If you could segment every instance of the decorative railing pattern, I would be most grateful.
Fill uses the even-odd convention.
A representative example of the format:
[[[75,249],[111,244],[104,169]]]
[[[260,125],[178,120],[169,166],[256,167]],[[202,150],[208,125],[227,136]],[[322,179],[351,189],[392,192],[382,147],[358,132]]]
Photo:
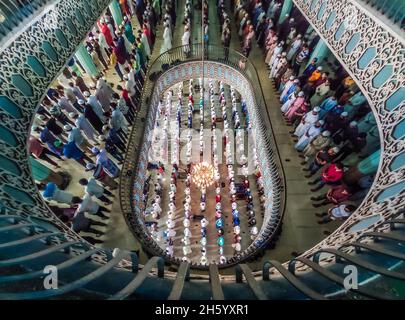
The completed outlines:
[[[142,200],[143,189],[146,178],[146,170],[148,162],[148,155],[151,145],[151,132],[155,123],[156,109],[162,93],[175,84],[186,80],[204,77],[222,81],[237,88],[245,99],[251,116],[260,166],[264,178],[266,195],[265,214],[262,228],[252,244],[237,256],[230,258],[226,264],[219,266],[224,267],[249,259],[270,241],[280,225],[284,208],[282,198],[284,187],[282,169],[270,128],[263,123],[267,116],[263,115],[263,97],[261,91],[251,85],[258,82],[247,75],[246,71],[257,77],[255,69],[240,68],[239,63],[244,57],[239,53],[231,51],[226,61],[224,57],[224,52],[222,48],[211,46],[206,47],[204,66],[200,60],[203,52],[201,44],[192,44],[190,48],[191,54],[186,57],[183,52],[183,47],[176,47],[158,57],[150,66],[150,71],[159,72],[152,77],[159,76],[154,85],[154,89],[149,91],[147,104],[149,108],[145,119],[142,144],[137,140],[129,142],[138,145],[136,157],[132,154],[126,156],[124,173],[131,166],[132,176],[121,176],[121,199],[124,215],[134,233],[143,244],[145,249],[152,254],[163,256],[170,262],[180,264],[180,259],[167,256],[163,249],[155,242],[144,225],[143,216],[144,204]],[[192,263],[191,267],[198,268],[206,268],[208,267]],[[162,74],[162,65],[169,69]],[[139,136],[139,133],[132,133],[132,137]],[[131,192],[131,197],[126,196],[127,192]],[[132,169],[135,161],[136,170]],[[140,127],[134,126],[136,131]],[[224,63],[215,62],[219,60]]]
[[[62,69],[67,61],[75,52],[77,47],[108,5],[110,0],[81,0],[75,1],[61,0],[29,26],[7,47],[0,54],[0,151],[1,155],[0,164],[0,204],[6,213],[17,214],[26,217],[32,217],[41,218],[49,222],[64,232],[71,239],[81,239],[55,216],[46,205],[40,195],[33,180],[27,152],[27,140],[29,136],[31,123],[38,105],[52,82]]]
[[[302,255],[307,257],[316,251],[324,247],[337,247],[348,241],[354,241],[362,234],[398,212],[403,206],[405,199],[405,167],[401,166],[393,170],[392,165],[394,161],[398,161],[404,156],[405,148],[404,136],[405,114],[404,100],[405,96],[404,86],[405,82],[404,70],[405,68],[403,39],[397,38],[387,27],[372,19],[356,1],[349,0],[335,1],[313,0],[293,0],[295,4],[351,75],[367,98],[376,118],[379,129],[381,141],[381,157],[379,167],[373,186],[357,211],[339,228],[326,239]],[[365,229],[355,232],[350,231],[352,227],[360,221],[370,216],[381,214],[381,220]]]

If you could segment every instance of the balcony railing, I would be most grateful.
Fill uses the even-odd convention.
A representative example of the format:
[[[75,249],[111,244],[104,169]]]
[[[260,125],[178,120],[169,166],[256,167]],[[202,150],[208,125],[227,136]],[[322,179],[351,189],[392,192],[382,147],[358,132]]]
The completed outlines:
[[[18,27],[26,20],[31,18],[34,14],[40,10],[48,3],[54,2],[52,0],[2,0],[0,3],[0,42],[17,27]]]
[[[231,67],[244,75],[251,85],[249,89],[253,94],[255,103],[252,107],[257,118],[256,125],[261,134],[262,152],[265,157],[263,169],[271,179],[273,185],[272,206],[266,213],[262,227],[256,239],[240,254],[229,259],[226,264],[219,267],[227,267],[248,259],[252,258],[271,241],[281,225],[284,210],[285,198],[284,188],[285,184],[283,168],[280,161],[277,147],[273,137],[273,132],[257,72],[254,66],[247,58],[237,51],[231,50],[226,53],[224,48],[211,45],[203,47],[201,43],[190,45],[188,55],[184,53],[185,46],[176,47],[161,54],[149,66],[148,77],[142,98],[142,106],[139,117],[149,118],[153,114],[152,107],[155,93],[156,80],[167,70],[175,66],[186,63],[207,62],[218,62]],[[149,134],[145,130],[145,126],[134,125],[129,144],[122,172],[132,171],[130,175],[122,175],[120,183],[120,198],[124,216],[132,231],[150,254],[164,256],[167,262],[180,265],[181,260],[166,255],[156,242],[151,239],[141,219],[137,213],[142,206],[141,201],[135,201],[134,185],[139,173],[139,159],[143,157],[142,141],[138,137],[145,137]],[[207,266],[192,263],[191,268],[207,269]],[[209,71],[203,71],[207,72],[198,76],[210,77]],[[141,135],[137,130],[142,130]],[[204,66],[199,70],[205,70]],[[139,194],[139,200],[143,196]]]
[[[365,3],[383,14],[395,24],[399,26],[403,30],[405,26],[405,1],[401,0],[358,0],[361,2]]]

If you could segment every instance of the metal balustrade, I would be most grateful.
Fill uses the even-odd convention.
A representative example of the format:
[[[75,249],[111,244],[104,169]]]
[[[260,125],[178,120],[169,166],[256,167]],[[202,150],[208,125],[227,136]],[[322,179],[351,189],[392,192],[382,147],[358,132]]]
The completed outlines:
[[[26,273],[0,276],[0,299],[31,299],[62,298],[76,293],[78,299],[83,293],[87,297],[117,299],[135,299],[139,294],[138,289],[143,286],[142,293],[148,298],[156,298],[174,300],[200,298],[222,300],[230,297],[240,299],[252,298],[261,299],[293,297],[301,299],[315,299],[320,300],[345,297],[350,298],[353,293],[357,298],[374,299],[384,299],[401,298],[388,293],[373,290],[368,280],[356,288],[344,289],[344,273],[337,272],[334,266],[350,264],[372,272],[380,276],[397,280],[399,285],[405,281],[405,275],[400,271],[392,270],[396,266],[387,268],[370,261],[370,257],[374,258],[379,255],[390,256],[403,263],[405,257],[403,244],[404,236],[400,242],[380,243],[368,242],[348,243],[338,249],[322,249],[309,258],[298,257],[290,261],[286,270],[278,261],[269,261],[264,263],[261,276],[255,276],[247,264],[240,264],[235,267],[235,276],[233,280],[221,281],[217,265],[209,265],[209,280],[193,280],[190,276],[190,265],[184,261],[179,267],[176,278],[166,278],[165,273],[164,260],[160,257],[153,257],[143,266],[138,266],[136,254],[119,250],[113,258],[111,251],[105,254],[110,257],[105,265],[96,263],[91,258],[98,251],[78,242],[69,242],[62,234],[60,244],[44,241],[48,237],[55,236],[39,226],[35,232],[42,236],[35,239],[21,228],[5,229],[6,227],[18,225],[13,218],[2,215],[0,219],[0,227],[4,230],[2,246],[0,250],[0,275],[3,269],[12,266],[28,266]],[[44,275],[42,270],[37,270],[32,263],[42,258],[44,265],[53,260],[55,255],[63,256],[55,266],[60,276],[58,289],[17,292],[9,292],[6,285],[13,282],[13,289],[19,282],[42,281]],[[21,240],[28,239],[26,243],[35,244],[28,255],[4,260],[6,249],[15,246],[15,235]],[[373,237],[378,237],[395,232],[399,235],[405,235],[405,230],[402,217],[386,223],[398,224],[397,228],[374,232]],[[135,267],[130,271],[116,268],[120,261],[126,259],[130,254]],[[326,252],[336,256],[336,261],[325,265],[319,264],[319,256]],[[297,272],[296,262],[304,263],[312,270],[304,273]],[[113,294],[105,284],[110,282],[112,276],[119,289]],[[344,253],[345,246],[357,245],[359,250],[351,254]],[[75,246],[82,247],[83,254],[74,256],[69,248]],[[80,275],[73,280],[63,275],[68,272]],[[331,284],[337,285],[330,294],[325,293]],[[19,224],[30,225],[28,220],[19,218]],[[317,284],[313,277],[326,279]],[[83,268],[90,271],[85,274],[79,271]],[[148,278],[148,285],[143,285]],[[157,266],[157,273],[153,267]],[[302,295],[297,297],[297,292]],[[98,292],[93,288],[99,288]]]
[[[25,22],[31,19],[38,12],[42,9],[48,4],[56,1],[53,0],[2,0],[0,3],[0,44],[2,39],[9,35]]]
[[[148,119],[153,113],[151,109],[152,100],[156,98],[155,93],[155,87],[161,76],[173,68],[179,66],[194,63],[193,68],[200,62],[203,55],[205,63],[210,62],[218,62],[218,68],[228,66],[236,70],[246,78],[252,85],[245,90],[250,90],[254,98],[252,109],[257,117],[261,137],[264,141],[268,160],[265,164],[269,166],[269,175],[272,181],[273,195],[269,200],[273,199],[273,205],[271,215],[266,225],[263,225],[259,234],[249,247],[236,256],[232,257],[224,264],[218,265],[221,269],[252,258],[271,241],[279,229],[284,212],[285,196],[284,190],[285,182],[284,173],[279,154],[277,145],[274,140],[274,135],[257,71],[252,63],[242,53],[229,49],[226,57],[223,47],[210,45],[203,47],[201,43],[188,45],[189,53],[185,53],[186,46],[178,46],[159,55],[153,62],[149,63],[145,84],[141,99],[141,110],[134,122],[138,123],[139,118]],[[147,139],[145,132],[145,121],[133,126],[128,147],[131,151],[126,154],[122,170],[124,173],[130,171],[130,175],[122,175],[120,182],[120,200],[124,216],[131,230],[143,245],[144,250],[151,254],[165,257],[167,262],[179,265],[182,259],[168,256],[164,250],[151,238],[142,220],[141,214],[135,212],[140,206],[134,205],[133,198],[135,180],[139,175],[139,159],[141,151],[142,139],[135,139],[140,136]],[[190,268],[208,269],[208,266],[192,263]],[[201,64],[200,72],[196,77],[202,76],[204,66]],[[209,72],[204,70],[204,77],[210,77]],[[256,239],[260,239],[260,244],[256,243]],[[143,134],[138,134],[140,129]],[[223,81],[227,81],[224,76]]]
[[[361,3],[364,3],[368,5],[377,10],[391,20],[394,24],[398,25],[403,30],[405,26],[405,2],[402,0],[357,0]]]

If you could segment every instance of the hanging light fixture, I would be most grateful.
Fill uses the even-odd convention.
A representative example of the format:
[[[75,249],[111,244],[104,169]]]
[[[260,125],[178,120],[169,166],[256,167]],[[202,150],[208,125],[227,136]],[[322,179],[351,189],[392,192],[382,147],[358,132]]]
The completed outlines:
[[[215,171],[214,167],[210,164],[206,162],[202,162],[195,165],[194,166],[192,170],[191,177],[192,175],[192,180],[195,184],[201,191],[205,190],[215,182]]]

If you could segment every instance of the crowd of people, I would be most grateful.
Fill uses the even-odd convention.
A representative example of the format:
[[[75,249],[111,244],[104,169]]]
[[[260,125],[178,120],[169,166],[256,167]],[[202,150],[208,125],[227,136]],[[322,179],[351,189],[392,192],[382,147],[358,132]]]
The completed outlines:
[[[107,227],[110,211],[107,207],[111,205],[114,197],[113,190],[117,189],[120,172],[120,166],[123,162],[129,132],[139,108],[141,92],[148,62],[155,43],[156,27],[161,15],[159,1],[145,3],[141,0],[135,5],[130,1],[120,1],[123,18],[122,25],[117,25],[109,10],[98,20],[97,24],[86,37],[85,46],[98,72],[97,76],[90,76],[79,60],[74,57],[70,60],[55,84],[49,88],[39,108],[33,123],[31,135],[29,139],[29,152],[35,164],[39,160],[53,172],[52,179],[38,181],[37,186],[55,214],[76,232],[84,232],[83,236],[91,243],[102,243],[103,230]],[[81,176],[93,175],[88,178],[80,178],[79,184],[83,189],[82,196],[75,196],[76,190],[69,191],[65,190],[67,186],[66,179],[57,179],[60,174],[53,170],[66,167],[63,163],[69,159],[74,160],[85,173]],[[115,70],[110,81],[105,79],[110,68]],[[167,0],[166,13],[171,5]]]
[[[326,212],[317,215],[323,218],[317,222],[321,224],[334,220],[345,220],[355,209],[351,201],[356,193],[364,194],[373,182],[373,173],[355,180],[350,174],[351,170],[364,158],[378,150],[379,135],[375,120],[366,99],[354,81],[340,65],[334,70],[330,64],[319,62],[317,57],[311,57],[312,51],[320,39],[297,9],[284,17],[280,17],[283,1],[273,0],[271,1],[233,1],[234,15],[244,54],[248,57],[254,42],[263,52],[263,56],[269,72],[269,78],[273,81],[280,96],[281,111],[287,125],[293,127],[290,132],[296,143],[295,148],[303,159],[301,163],[310,178],[321,169],[321,176],[308,183],[316,186],[310,190],[316,192],[326,185],[330,188],[325,194],[310,199],[314,201],[313,206],[317,208],[326,205],[334,206]]]

